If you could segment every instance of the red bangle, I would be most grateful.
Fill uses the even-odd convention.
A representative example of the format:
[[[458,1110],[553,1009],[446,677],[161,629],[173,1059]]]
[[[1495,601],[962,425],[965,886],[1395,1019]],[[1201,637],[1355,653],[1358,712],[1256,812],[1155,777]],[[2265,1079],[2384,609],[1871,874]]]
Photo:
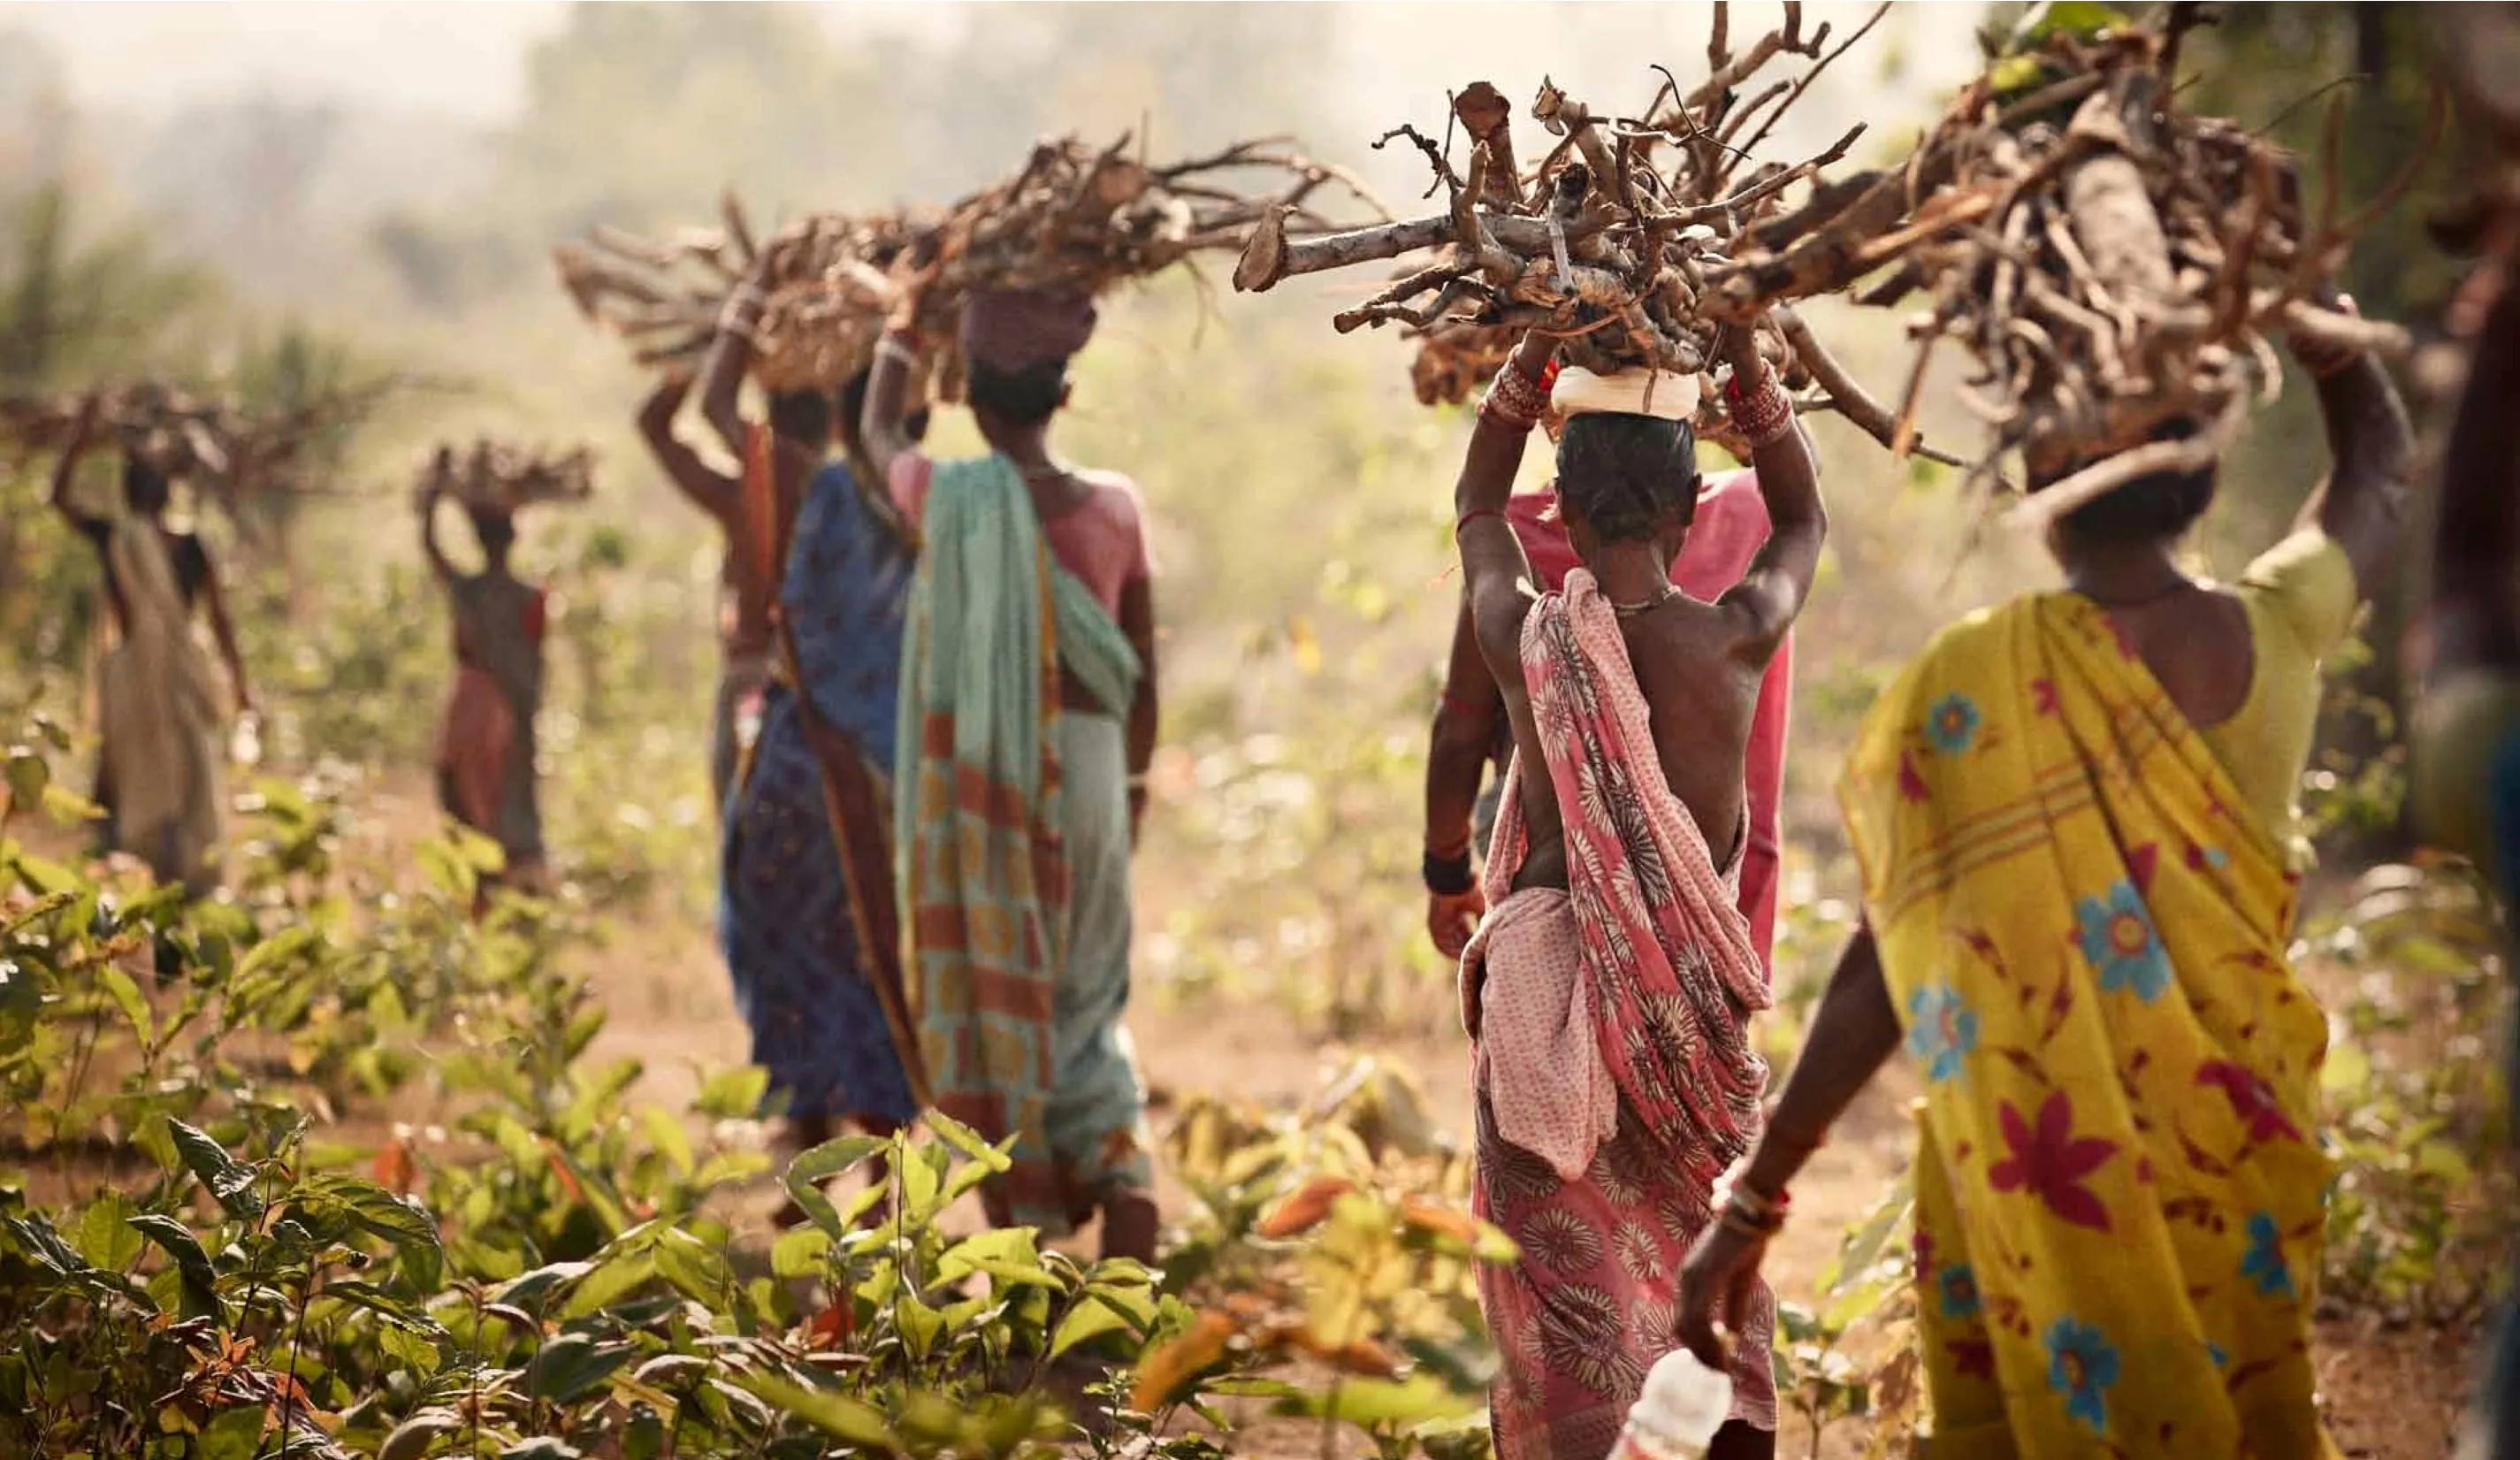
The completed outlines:
[[[1463,527],[1472,522],[1482,518],[1492,518],[1502,523],[1507,521],[1506,513],[1502,509],[1480,508],[1465,512],[1457,517],[1454,530],[1457,538]]]

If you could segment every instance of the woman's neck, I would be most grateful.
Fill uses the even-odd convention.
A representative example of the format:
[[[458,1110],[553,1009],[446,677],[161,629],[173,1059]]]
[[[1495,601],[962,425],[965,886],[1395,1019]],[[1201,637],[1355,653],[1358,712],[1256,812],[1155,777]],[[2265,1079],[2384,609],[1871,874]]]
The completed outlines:
[[[1590,564],[1601,592],[1615,603],[1645,603],[1665,593],[1669,585],[1667,567],[1653,544],[1644,542],[1621,542],[1604,546],[1598,563]]]
[[[2104,604],[2134,602],[2177,590],[2189,580],[2178,564],[2174,539],[2143,543],[2063,544],[2058,555],[2068,588]]]

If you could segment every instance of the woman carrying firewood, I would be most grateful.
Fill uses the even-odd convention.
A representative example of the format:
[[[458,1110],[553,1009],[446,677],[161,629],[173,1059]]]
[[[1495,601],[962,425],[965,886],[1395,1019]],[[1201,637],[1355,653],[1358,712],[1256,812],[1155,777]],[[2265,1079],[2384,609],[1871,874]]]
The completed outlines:
[[[165,526],[169,483],[140,450],[125,450],[122,512],[109,519],[88,515],[71,501],[70,484],[93,436],[102,401],[88,397],[56,469],[52,489],[54,507],[98,550],[117,640],[99,665],[101,748],[94,797],[105,812],[104,843],[143,858],[160,883],[182,884],[188,895],[204,895],[219,885],[217,850],[224,806],[218,699],[210,669],[192,634],[192,615],[197,606],[205,612],[242,713],[252,713],[254,703],[213,562],[199,536]]]
[[[787,560],[788,535],[807,482],[824,462],[833,435],[832,400],[826,390],[779,390],[769,396],[766,421],[746,423],[740,412],[740,388],[753,358],[774,255],[765,251],[751,275],[729,295],[698,375],[702,414],[742,468],[734,476],[715,470],[678,436],[673,423],[692,388],[691,376],[671,370],[643,407],[639,420],[642,434],[677,488],[720,525],[725,541],[720,627],[723,658],[711,737],[711,792],[720,808],[733,787],[740,758],[756,734],[774,659],[772,608]]]
[[[863,430],[871,461],[924,540],[904,644],[902,728],[896,762],[896,842],[920,1041],[936,1108],[996,1139],[1014,1136],[1013,1168],[986,1191],[994,1217],[1064,1234],[1100,1209],[1105,1254],[1151,1260],[1157,1231],[1141,1080],[1125,1027],[1131,937],[1130,866],[1157,720],[1150,571],[1139,496],[1126,479],[1063,465],[1049,449],[1049,425],[1068,396],[1067,362],[1090,339],[1097,313],[1085,295],[977,290],[959,320],[970,409],[992,454],[938,464],[918,453],[903,426],[918,342],[915,289],[878,348]]]
[[[1767,1069],[1747,1037],[1750,1014],[1770,1004],[1769,981],[1737,894],[1751,819],[1743,773],[1762,683],[1808,593],[1826,528],[1815,461],[1782,389],[1747,329],[1719,335],[1731,424],[1746,442],[1772,528],[1736,582],[1710,604],[1688,596],[1668,577],[1697,510],[1700,484],[1692,427],[1699,378],[1637,367],[1607,376],[1555,367],[1553,338],[1534,331],[1498,375],[1482,405],[1456,492],[1457,533],[1477,645],[1502,696],[1516,746],[1484,873],[1489,912],[1462,958],[1460,998],[1474,1049],[1476,1209],[1521,1245],[1519,1260],[1480,1271],[1481,1300],[1504,1359],[1491,1413],[1501,1460],[1597,1460],[1610,1451],[1648,1368],[1675,1345],[1673,1276],[1688,1246],[1713,1217],[1712,1188],[1757,1132]],[[1559,508],[1578,560],[1559,591],[1531,597],[1532,566],[1507,513],[1530,428],[1550,411],[1565,417],[1557,447]],[[1735,1457],[1773,1454],[1777,1400],[1767,1347],[1774,1304],[1762,1288],[1745,1307],[1731,1414],[1710,1453]]]
[[[2291,534],[2227,588],[2182,571],[2179,543],[2215,495],[2215,470],[2151,473],[2061,516],[2048,538],[2066,584],[1973,616],[1941,632],[1869,712],[1840,787],[1848,828],[1865,878],[1866,921],[1844,953],[1767,1131],[1682,1276],[1681,1334],[1701,1358],[1722,1356],[1717,1320],[1741,1333],[1790,1181],[1871,1072],[1903,1045],[1917,1060],[1925,1090],[1915,1178],[1918,1312],[1938,1455],[2333,1455],[2318,1421],[2308,1339],[2330,1165],[2315,1144],[2325,1020],[2286,958],[2302,854],[2293,797],[2313,738],[2320,670],[2393,553],[2408,498],[2408,425],[2389,378],[2371,357],[2295,338],[2293,351],[2316,381],[2334,465]],[[2089,461],[2032,462],[2033,483],[2055,482]]]
[[[1479,648],[1466,595],[1457,617],[1429,745],[1424,793],[1423,878],[1428,894],[1428,934],[1447,959],[1459,959],[1485,905],[1472,872],[1472,850],[1485,857],[1512,747],[1510,727]],[[1771,953],[1778,895],[1779,815],[1791,693],[1791,634],[1780,645],[1763,679],[1745,760],[1750,817],[1738,899],[1763,965]],[[1752,474],[1744,470],[1709,479],[1700,492],[1684,548],[1671,567],[1671,579],[1694,596],[1712,601],[1739,579],[1769,531],[1766,512]],[[1543,589],[1555,592],[1578,561],[1552,490],[1513,495],[1506,512]],[[1492,765],[1498,778],[1480,783]]]
[[[452,453],[441,446],[419,500],[422,546],[430,570],[447,594],[453,618],[457,670],[442,721],[435,768],[441,804],[456,820],[497,842],[505,856],[504,870],[494,881],[531,893],[542,890],[547,877],[538,799],[535,722],[541,697],[547,592],[515,577],[509,563],[516,536],[514,514],[484,501],[467,499],[463,505],[484,558],[480,572],[463,573],[445,557],[436,535],[437,509],[454,481]]]
[[[884,1135],[907,1123],[920,1109],[916,1049],[902,985],[888,831],[905,607],[917,559],[917,539],[893,510],[858,443],[855,424],[867,392],[863,372],[839,392],[845,460],[826,464],[813,478],[797,516],[772,637],[777,653],[757,739],[744,758],[727,806],[720,905],[721,941],[756,1063],[770,1074],[770,1095],[785,1109],[785,1144],[801,1151],[830,1138],[840,1120]],[[906,428],[913,438],[923,433],[923,410]]]

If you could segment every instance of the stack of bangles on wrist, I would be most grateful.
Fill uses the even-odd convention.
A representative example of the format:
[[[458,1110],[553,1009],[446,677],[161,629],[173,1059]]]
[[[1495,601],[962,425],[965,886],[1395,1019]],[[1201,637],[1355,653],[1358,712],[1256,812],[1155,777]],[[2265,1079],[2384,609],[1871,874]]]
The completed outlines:
[[[1528,433],[1547,413],[1559,364],[1552,359],[1546,365],[1540,378],[1536,381],[1526,376],[1509,361],[1498,372],[1479,408],[1480,419],[1517,432]]]
[[[1464,895],[1474,887],[1469,850],[1465,846],[1460,851],[1448,856],[1429,850],[1424,851],[1421,862],[1421,878],[1428,892],[1433,895],[1449,897]]]
[[[1754,450],[1779,440],[1794,429],[1795,415],[1792,400],[1778,384],[1775,370],[1762,361],[1757,372],[1757,386],[1745,388],[1741,372],[1736,368],[1723,389],[1732,425]]]
[[[890,359],[907,368],[915,369],[919,363],[919,355],[913,344],[897,332],[888,332],[878,340],[875,351],[876,359]]]
[[[1772,1197],[1764,1196],[1736,1182],[1729,1190],[1718,1219],[1722,1225],[1739,1235],[1765,1241],[1781,1231],[1791,1205],[1790,1194],[1780,1191]]]

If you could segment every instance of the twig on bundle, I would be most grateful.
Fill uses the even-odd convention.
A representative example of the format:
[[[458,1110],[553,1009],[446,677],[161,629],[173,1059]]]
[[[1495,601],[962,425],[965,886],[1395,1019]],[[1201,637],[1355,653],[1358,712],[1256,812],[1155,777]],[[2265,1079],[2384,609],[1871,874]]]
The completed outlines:
[[[579,504],[592,496],[594,450],[584,444],[564,452],[519,446],[478,437],[469,450],[442,445],[421,472],[415,490],[421,501],[435,496],[450,497],[475,512],[510,516],[529,506]]]
[[[109,439],[169,480],[181,482],[249,531],[254,523],[242,509],[247,500],[265,494],[311,492],[302,460],[319,438],[369,419],[382,402],[412,383],[391,375],[352,388],[334,390],[289,410],[250,410],[229,399],[197,397],[159,382],[144,382],[99,394],[91,438]],[[0,395],[0,434],[23,453],[59,451],[70,444],[85,407],[81,397],[57,395]]]
[[[1863,301],[1885,305],[1917,289],[1933,295],[1908,394],[1916,394],[1926,353],[1945,338],[1962,344],[1978,367],[1958,395],[1989,418],[1994,441],[1970,478],[1990,477],[2004,454],[2020,451],[2033,478],[2061,478],[2032,498],[2037,519],[2048,522],[2139,477],[2206,462],[2236,433],[2250,400],[2272,395],[2281,378],[2270,337],[2285,333],[2331,353],[2344,349],[2404,350],[2404,331],[2321,306],[2320,288],[2352,238],[2408,186],[2424,160],[2419,153],[2376,198],[2350,211],[2343,206],[2331,145],[2318,212],[2305,219],[2290,155],[2234,122],[2181,113],[2170,101],[2175,23],[2118,29],[2087,40],[2058,32],[2029,56],[2006,57],[1961,94],[1904,169],[1912,202],[1894,209],[1879,184],[1846,212],[1865,216],[1857,261],[1893,270]],[[1806,236],[1727,282],[1750,297],[1790,279],[1822,246]],[[2182,441],[2155,441],[2165,428],[2183,423],[2196,431]]]
[[[1313,207],[1315,194],[1337,183],[1387,216],[1359,180],[1342,168],[1309,159],[1275,139],[1238,143],[1205,157],[1158,167],[1131,158],[1126,135],[1105,149],[1092,150],[1072,138],[1039,144],[1012,179],[968,197],[940,214],[808,215],[785,226],[757,248],[737,199],[726,196],[722,230],[694,230],[662,245],[603,228],[553,252],[562,282],[587,317],[625,338],[641,364],[696,370],[717,329],[729,292],[767,258],[766,300],[753,334],[753,377],[768,389],[833,389],[867,367],[898,292],[894,274],[915,254],[934,274],[922,297],[922,321],[945,347],[932,363],[941,394],[959,396],[960,363],[951,346],[954,319],[970,289],[986,287],[1074,289],[1092,293],[1193,259],[1199,252],[1241,248],[1253,224],[1265,217],[1309,234],[1330,226]]]
[[[641,365],[697,371],[712,340],[730,293],[767,256],[766,298],[752,337],[754,377],[768,390],[833,389],[866,366],[891,297],[885,271],[932,221],[894,212],[855,218],[823,212],[793,220],[758,246],[739,201],[731,192],[721,200],[722,229],[691,229],[662,244],[600,226],[583,243],[561,245],[553,254],[562,284],[586,317],[624,338]]]
[[[1449,204],[1443,213],[1296,242],[1264,219],[1236,269],[1237,288],[1258,293],[1293,276],[1433,251],[1430,257],[1332,322],[1340,331],[1398,322],[1419,342],[1411,377],[1421,401],[1461,401],[1504,360],[1519,331],[1541,327],[1562,336],[1568,363],[1605,374],[1641,367],[1696,376],[1709,370],[1720,327],[1748,324],[1770,305],[1849,288],[1872,267],[1865,246],[1905,216],[1879,178],[1850,189],[1824,178],[1866,130],[1856,125],[1824,150],[1787,165],[1756,162],[1730,139],[1745,131],[1755,145],[1809,89],[1812,79],[1878,22],[1885,4],[1833,50],[1824,24],[1805,34],[1799,5],[1786,5],[1784,23],[1734,54],[1728,11],[1719,5],[1708,48],[1709,76],[1691,90],[1666,69],[1642,119],[1607,116],[1544,81],[1529,112],[1557,141],[1535,169],[1518,170],[1507,106],[1496,87],[1479,81],[1453,97],[1453,114],[1472,144],[1463,175],[1415,127],[1394,128],[1426,151]],[[1836,409],[1886,444],[1895,423],[1833,358],[1819,366],[1801,356],[1818,343],[1800,321],[1787,333],[1778,325],[1762,344],[1794,388],[1825,371],[1824,394],[1804,399],[1804,407]],[[1742,106],[1735,96],[1780,55],[1812,60],[1801,75],[1773,81]],[[1698,430],[1719,439],[1726,434],[1722,391],[1700,388]],[[1755,273],[1799,240],[1807,246],[1788,267]]]

